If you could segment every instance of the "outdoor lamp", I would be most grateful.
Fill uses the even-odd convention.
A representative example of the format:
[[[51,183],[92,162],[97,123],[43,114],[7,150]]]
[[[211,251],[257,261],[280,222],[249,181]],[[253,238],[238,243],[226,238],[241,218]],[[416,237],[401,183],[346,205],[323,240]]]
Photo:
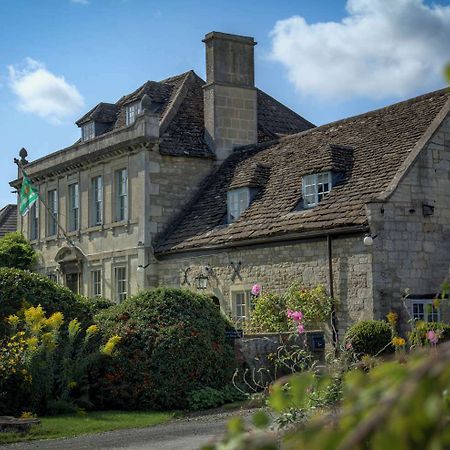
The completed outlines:
[[[136,270],[141,273],[145,271],[145,269],[151,264],[149,263],[144,266],[140,264],[141,265],[138,265]]]
[[[369,234],[367,234],[363,239],[363,241],[364,245],[368,247],[373,245],[373,241],[377,236],[378,235],[372,236]]]
[[[195,285],[197,289],[203,290],[207,288],[208,282],[209,277],[203,274],[199,274],[195,279]]]

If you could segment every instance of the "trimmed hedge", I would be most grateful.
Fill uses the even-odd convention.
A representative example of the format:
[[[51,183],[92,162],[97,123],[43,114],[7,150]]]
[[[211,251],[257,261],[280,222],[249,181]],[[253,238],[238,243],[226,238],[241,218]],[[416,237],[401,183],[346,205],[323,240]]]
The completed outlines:
[[[415,324],[415,328],[409,333],[409,338],[411,345],[424,345],[429,343],[426,336],[427,332],[432,330],[438,332],[439,336],[439,343],[444,342],[450,340],[450,325],[442,322],[421,322]]]
[[[48,315],[58,311],[62,312],[67,321],[77,317],[84,326],[92,323],[93,316],[100,307],[105,307],[110,304],[104,300],[99,301],[89,299],[76,295],[67,288],[53,282],[45,276],[27,271],[17,269],[5,268],[0,268],[0,338],[5,335],[7,326],[4,320],[9,315],[17,313],[21,309],[26,306],[34,306],[41,305]]]
[[[6,267],[27,270],[31,269],[32,266],[36,260],[37,256],[36,252],[33,249],[22,234],[18,232],[13,232],[7,234],[0,239],[0,267]]]
[[[357,356],[370,355],[374,356],[380,354],[392,353],[395,348],[391,345],[392,333],[391,328],[387,322],[372,320],[364,320],[356,323],[349,328],[345,336],[345,342],[351,345],[352,350]]]
[[[178,409],[188,407],[188,393],[207,387],[218,389],[230,382],[235,367],[233,347],[225,340],[225,330],[230,324],[220,313],[210,298],[181,289],[159,288],[143,292],[97,315],[96,320],[106,337],[118,334],[122,339],[118,346],[119,356],[107,366],[90,375],[97,382],[93,387],[97,406],[105,408],[140,409]]]

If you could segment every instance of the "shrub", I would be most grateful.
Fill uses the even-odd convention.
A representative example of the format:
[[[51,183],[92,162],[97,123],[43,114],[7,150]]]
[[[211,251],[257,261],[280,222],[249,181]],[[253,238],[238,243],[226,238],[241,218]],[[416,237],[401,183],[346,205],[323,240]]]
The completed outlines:
[[[251,331],[260,332],[283,332],[288,331],[290,326],[286,312],[287,310],[286,301],[285,297],[269,293],[267,294],[263,294],[254,300],[254,308],[252,312],[250,325]]]
[[[418,346],[424,345],[428,343],[426,335],[428,331],[435,331],[439,338],[439,342],[442,342],[450,340],[450,325],[442,322],[425,322],[421,321],[415,323],[413,330],[409,334],[409,340],[411,345]]]
[[[0,268],[0,338],[5,335],[6,329],[6,324],[4,320],[7,316],[15,313],[24,307],[41,305],[47,313],[51,314],[57,311],[63,312],[65,318],[69,320],[77,317],[83,325],[89,325],[92,320],[92,312],[95,307],[95,303],[91,306],[88,300],[76,295],[68,289],[51,281],[47,277],[34,273],[17,269],[7,268]]]
[[[350,327],[346,334],[345,339],[346,345],[350,346],[355,355],[359,357],[365,355],[372,355],[372,356],[384,353],[390,353],[394,351],[392,344],[391,346],[392,330],[388,323],[383,321],[369,320],[364,320],[356,323]]]
[[[25,270],[29,270],[36,260],[36,253],[28,243],[22,234],[17,232],[13,232],[5,235],[4,237],[0,239],[0,267],[7,267]]]
[[[163,409],[188,407],[188,393],[194,390],[210,387],[217,389],[230,382],[234,368],[234,357],[233,348],[225,341],[225,331],[229,324],[209,298],[181,289],[158,288],[140,293],[122,303],[100,313],[97,317],[97,322],[108,336],[116,334],[123,338],[119,346],[120,354],[117,360],[97,373],[92,374],[93,379],[97,379],[97,402],[99,406],[132,409],[159,408]]]
[[[244,400],[248,397],[247,396],[238,391],[234,386],[230,385],[220,389],[216,389],[209,387],[204,388],[192,391],[188,394],[188,408],[191,410],[202,410],[217,407],[227,403]]]

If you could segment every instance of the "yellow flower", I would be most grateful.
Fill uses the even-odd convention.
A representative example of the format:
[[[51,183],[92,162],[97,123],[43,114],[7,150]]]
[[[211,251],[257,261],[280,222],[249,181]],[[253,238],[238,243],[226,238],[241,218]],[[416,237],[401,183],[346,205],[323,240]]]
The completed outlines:
[[[29,411],[25,411],[21,414],[20,418],[24,419],[35,418],[36,416],[36,415]]]
[[[38,342],[38,338],[36,337],[31,337],[27,339],[26,338],[26,343],[30,349],[35,349],[37,346]]]
[[[121,337],[117,335],[115,335],[110,338],[104,346],[100,349],[101,353],[105,354],[106,355],[111,356],[117,344],[121,341]]]
[[[17,315],[13,314],[6,318],[6,320],[10,326],[15,327],[18,325],[19,321],[19,317]]]
[[[406,343],[405,339],[397,336],[393,338],[391,342],[396,347],[403,347]]]
[[[76,388],[77,384],[78,383],[74,381],[70,381],[68,384],[68,388],[71,390],[75,388]]]
[[[86,336],[90,336],[96,334],[99,330],[99,329],[98,325],[97,325],[93,324],[95,325],[90,325],[86,330]]]
[[[46,324],[50,329],[54,330],[58,330],[61,326],[64,320],[64,315],[60,312],[55,312],[55,313],[51,315],[47,320],[46,318]]]
[[[55,348],[56,346],[55,337],[52,332],[47,332],[42,335],[42,341],[43,345],[46,349],[51,350]]]
[[[388,321],[391,326],[395,326],[397,322],[398,317],[397,313],[390,311],[386,316]]]
[[[80,332],[81,326],[78,320],[75,318],[69,323],[68,327],[69,337],[72,339],[74,339],[78,334]]]
[[[45,318],[45,312],[40,304],[36,307],[31,307],[25,310],[24,314],[25,316],[25,321],[28,326],[32,332],[36,333],[40,331],[45,324],[46,319]]]

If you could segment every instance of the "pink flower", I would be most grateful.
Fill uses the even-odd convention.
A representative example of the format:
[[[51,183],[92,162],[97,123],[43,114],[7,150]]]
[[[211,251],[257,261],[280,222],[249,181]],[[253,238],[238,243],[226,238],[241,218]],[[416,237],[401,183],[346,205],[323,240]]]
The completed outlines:
[[[346,343],[345,347],[347,350],[351,350],[353,348],[351,342],[347,342],[349,343]]]
[[[429,340],[431,344],[435,344],[434,345],[438,343],[439,339],[438,335],[432,330],[431,330],[427,332],[426,336],[428,340]]]
[[[289,309],[287,311],[287,316],[297,322],[299,322],[302,320],[303,316],[302,312],[300,311],[293,311]]]
[[[300,322],[297,326],[298,335],[299,334],[300,334],[304,333],[305,329],[304,330],[304,325],[301,323]]]
[[[252,286],[251,293],[253,295],[258,297],[261,292],[261,286],[257,284],[255,284]]]

